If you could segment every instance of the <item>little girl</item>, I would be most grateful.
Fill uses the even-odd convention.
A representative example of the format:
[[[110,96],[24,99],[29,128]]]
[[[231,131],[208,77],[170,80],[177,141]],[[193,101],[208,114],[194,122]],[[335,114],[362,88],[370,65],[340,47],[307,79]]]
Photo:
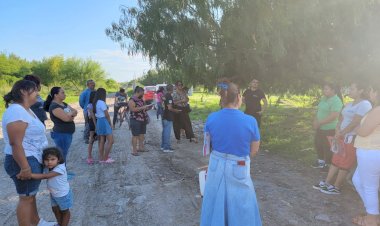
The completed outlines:
[[[47,187],[50,192],[51,201],[52,209],[57,221],[60,226],[66,226],[69,224],[70,216],[70,209],[73,203],[73,195],[68,182],[66,168],[64,163],[64,159],[59,149],[55,147],[50,147],[43,150],[42,159],[46,169],[44,174],[32,174],[32,179],[40,180],[43,179],[47,179]]]
[[[106,100],[106,90],[103,88],[99,88],[96,92],[95,98],[93,104],[93,109],[97,120],[96,123],[96,132],[99,138],[99,163],[112,163],[115,161],[109,157],[114,141],[112,132],[110,116],[108,111],[108,107],[105,102]]]
[[[89,165],[94,163],[92,156],[93,143],[95,142],[95,138],[96,122],[96,118],[93,109],[93,104],[92,104],[95,98],[96,92],[94,91],[93,90],[90,94],[90,101],[87,107],[89,125],[90,137],[89,135],[88,153],[87,164],[89,164]]]

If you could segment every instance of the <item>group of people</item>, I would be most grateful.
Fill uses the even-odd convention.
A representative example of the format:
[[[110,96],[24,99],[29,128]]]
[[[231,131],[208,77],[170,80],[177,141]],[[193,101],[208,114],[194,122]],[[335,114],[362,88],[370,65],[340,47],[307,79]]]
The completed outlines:
[[[5,169],[14,182],[19,198],[17,209],[17,218],[20,225],[68,225],[73,201],[73,194],[68,181],[71,175],[66,168],[67,158],[75,129],[74,120],[79,113],[65,102],[65,90],[61,87],[53,87],[45,101],[40,96],[41,82],[38,76],[28,75],[16,82],[9,93],[4,96],[7,109],[4,113],[2,123],[5,145]],[[267,101],[264,93],[259,87],[259,81],[254,79],[242,96],[239,86],[227,80],[218,84],[219,93],[221,98],[220,105],[222,109],[209,115],[204,128],[205,136],[209,141],[211,152],[201,214],[201,225],[262,225],[253,182],[250,175],[250,161],[259,151],[261,117],[267,106]],[[363,85],[361,81],[350,84],[349,95],[352,100],[344,106],[339,87],[327,83],[323,89],[323,95],[318,106],[313,126],[316,131],[315,142],[318,158],[314,167],[328,172],[326,179],[313,186],[325,194],[340,194],[342,186],[357,165],[352,181],[363,202],[367,213],[353,218],[353,223],[360,225],[379,225],[379,202],[378,195],[380,174],[380,90],[378,86]],[[94,142],[98,139],[99,155],[99,163],[109,164],[114,162],[110,155],[114,141],[113,134],[117,115],[121,107],[125,107],[130,115],[129,125],[132,135],[132,156],[138,156],[140,152],[146,152],[144,142],[147,126],[150,120],[148,112],[154,106],[145,104],[143,99],[144,88],[137,86],[129,100],[124,88],[115,94],[114,117],[112,121],[106,101],[107,93],[104,88],[95,89],[95,81],[87,80],[87,89],[82,92],[79,99],[85,121],[84,139],[88,146],[87,164],[94,164],[92,152]],[[181,130],[184,130],[187,139],[196,142],[189,115],[191,109],[187,92],[183,87],[182,82],[176,82],[174,86],[170,84],[156,93],[157,118],[162,117],[162,131],[161,150],[166,153],[173,152],[170,139],[172,128],[178,143],[181,138]],[[47,179],[47,185],[50,192],[52,210],[58,222],[48,222],[39,217],[36,205],[36,195],[42,179]],[[50,134],[55,146],[50,148],[44,131],[48,112],[54,125]],[[245,114],[239,110],[242,104],[246,105]],[[229,134],[224,131],[234,131]]]
[[[326,194],[340,194],[342,187],[347,180],[351,181],[351,176],[350,172],[354,172],[352,179],[353,184],[364,204],[366,211],[366,215],[359,215],[353,218],[352,222],[358,225],[376,226],[380,223],[379,214],[379,199],[378,197],[380,174],[380,90],[378,86],[365,84],[363,81],[351,82],[348,95],[351,100],[344,105],[342,96],[340,92],[340,88],[330,83],[324,85],[323,92],[323,96],[318,104],[317,111],[313,126],[316,131],[315,140],[315,147],[317,151],[318,159],[313,167],[328,172],[326,179],[312,187]]]

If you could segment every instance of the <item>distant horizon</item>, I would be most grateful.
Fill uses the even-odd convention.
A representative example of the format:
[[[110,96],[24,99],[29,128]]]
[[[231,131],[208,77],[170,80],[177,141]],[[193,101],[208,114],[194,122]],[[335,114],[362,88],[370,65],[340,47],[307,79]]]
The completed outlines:
[[[65,58],[75,57],[85,59],[90,59],[99,62],[107,73],[107,78],[111,78],[119,82],[127,82],[133,80],[134,77],[140,77],[149,70],[154,68],[147,59],[140,54],[134,56],[130,56],[124,51],[120,47],[118,43],[112,41],[105,33],[105,29],[110,26],[112,22],[119,20],[121,13],[119,9],[121,5],[132,7],[137,5],[137,0],[116,0],[112,1],[92,0],[86,0],[76,1],[72,0],[62,1],[47,1],[38,0],[34,1],[23,1],[22,3],[14,1],[4,1],[0,2],[0,34],[0,52],[7,54],[14,54],[23,59],[30,61],[35,60],[39,61],[52,56],[61,55]]]

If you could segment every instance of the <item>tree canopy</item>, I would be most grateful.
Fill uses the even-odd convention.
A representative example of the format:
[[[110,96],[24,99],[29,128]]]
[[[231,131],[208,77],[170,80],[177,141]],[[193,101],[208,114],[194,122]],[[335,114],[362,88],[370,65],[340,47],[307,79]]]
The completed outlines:
[[[380,57],[380,32],[378,28],[380,20],[380,0],[334,0],[330,1],[318,0],[286,0],[280,1],[268,0],[139,0],[137,7],[130,8],[121,6],[121,18],[106,29],[106,33],[113,41],[117,42],[131,54],[142,53],[157,65],[158,71],[171,71],[171,75],[181,76],[183,80],[195,85],[200,84],[212,87],[219,77],[236,77],[239,84],[245,84],[254,77],[261,79],[273,92],[293,91],[302,92],[327,79],[338,82],[347,82],[352,79],[365,76],[369,79],[379,79],[378,68]]]

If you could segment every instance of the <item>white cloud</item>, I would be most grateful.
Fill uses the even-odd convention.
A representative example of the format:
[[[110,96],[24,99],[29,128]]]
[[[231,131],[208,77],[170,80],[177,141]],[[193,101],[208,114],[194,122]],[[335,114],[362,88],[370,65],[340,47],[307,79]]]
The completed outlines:
[[[110,49],[100,49],[93,51],[89,56],[94,60],[102,64],[103,68],[107,71],[109,77],[114,79],[117,81],[122,82],[132,80],[134,76],[138,77],[148,70],[154,68],[150,64],[148,59],[139,54],[132,56],[130,56],[126,53],[120,50]]]

